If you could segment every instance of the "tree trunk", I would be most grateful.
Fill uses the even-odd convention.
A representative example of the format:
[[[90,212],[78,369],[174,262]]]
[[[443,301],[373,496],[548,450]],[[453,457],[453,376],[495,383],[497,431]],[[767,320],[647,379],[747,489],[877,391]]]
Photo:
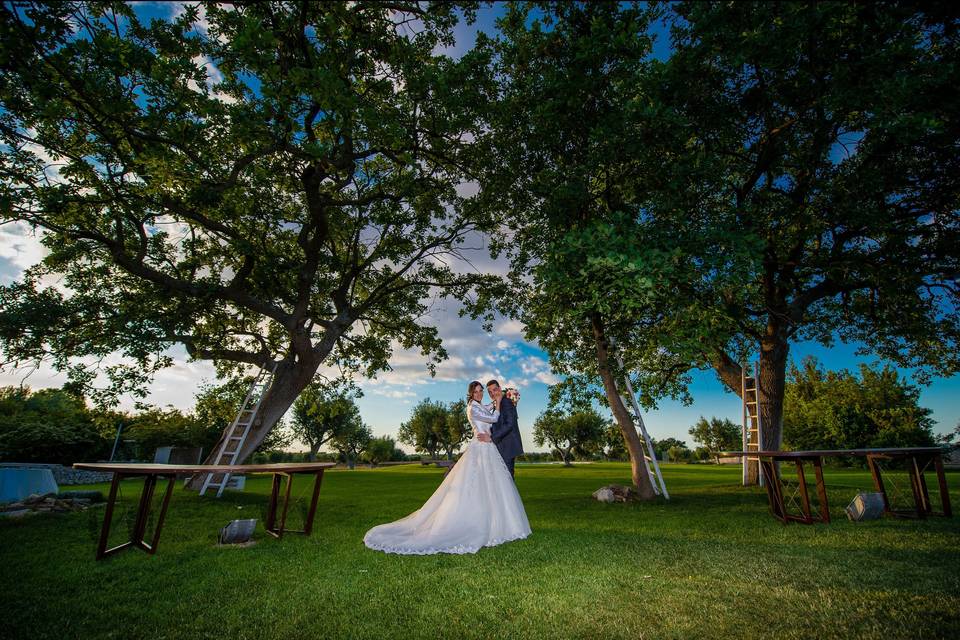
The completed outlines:
[[[316,455],[321,445],[319,444],[311,444],[310,446],[309,461],[313,463],[316,459]]]
[[[637,489],[639,500],[654,500],[656,495],[644,462],[644,447],[634,423],[620,397],[613,374],[610,369],[608,346],[604,331],[604,326],[600,314],[594,313],[591,317],[591,322],[597,354],[598,370],[603,383],[608,403],[624,438],[626,447],[630,457],[633,483]]]
[[[570,459],[570,450],[568,449],[566,450],[561,450],[561,456],[564,466],[572,466]]]
[[[758,398],[761,427],[761,442],[765,450],[780,451],[782,446],[783,409],[785,390],[786,371],[789,348],[786,338],[779,335],[773,335],[769,339],[765,338],[761,343],[760,360],[760,370],[758,374]]]
[[[761,441],[765,450],[780,450],[782,446],[783,405],[785,392],[786,368],[790,344],[777,323],[770,323],[760,346],[759,371],[753,373],[757,376],[758,392],[758,405],[761,427]],[[734,362],[725,354],[721,354],[713,363],[713,367],[725,385],[739,397],[742,397],[740,365]],[[749,461],[747,471],[747,483],[755,485],[759,483],[759,469],[756,461]]]
[[[296,361],[288,355],[278,366],[270,386],[265,392],[254,422],[251,426],[236,462],[240,465],[255,451],[293,403],[305,387],[310,384],[321,360]],[[214,464],[221,446],[230,431],[229,425],[202,464]],[[206,474],[195,474],[187,485],[187,489],[200,490]]]

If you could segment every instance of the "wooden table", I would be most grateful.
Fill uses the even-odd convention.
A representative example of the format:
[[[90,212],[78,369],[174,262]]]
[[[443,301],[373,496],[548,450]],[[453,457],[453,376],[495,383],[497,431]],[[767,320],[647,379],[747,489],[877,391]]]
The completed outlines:
[[[772,515],[786,524],[793,521],[809,524],[817,522],[830,523],[829,509],[822,469],[823,457],[842,456],[865,457],[871,472],[876,490],[882,495],[885,511],[890,516],[924,518],[929,515],[953,516],[942,461],[943,448],[937,447],[915,447],[911,448],[889,448],[834,450],[785,451],[745,451],[721,452],[720,455],[758,457],[766,481],[765,485]],[[879,464],[880,460],[902,460],[906,462],[914,503],[914,510],[895,510],[891,508]],[[776,466],[778,462],[793,462],[796,468],[801,514],[790,513],[785,505],[782,482]],[[924,472],[932,463],[938,480],[942,511],[936,513],[932,509]],[[811,509],[811,503],[805,480],[804,463],[811,463],[815,474],[818,502],[816,513]]]
[[[101,463],[76,463],[75,469],[114,473],[107,502],[96,554],[98,560],[129,547],[142,549],[150,554],[156,553],[162,527],[177,475],[182,474],[228,473],[233,474],[272,474],[273,480],[265,527],[269,534],[279,538],[286,532],[311,534],[324,469],[333,467],[335,463],[290,463],[251,465],[205,465]],[[146,476],[138,506],[136,519],[130,540],[107,550],[107,543],[120,481],[124,478]],[[304,529],[295,531],[285,528],[293,474],[313,474],[315,478],[311,501]],[[151,541],[146,543],[146,528],[152,499],[159,478],[166,478],[168,481]],[[278,525],[277,520],[281,477],[286,478],[282,510]]]

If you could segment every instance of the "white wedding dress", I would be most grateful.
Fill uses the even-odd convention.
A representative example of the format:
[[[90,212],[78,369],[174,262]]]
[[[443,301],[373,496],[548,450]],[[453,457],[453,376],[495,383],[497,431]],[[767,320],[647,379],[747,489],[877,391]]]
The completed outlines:
[[[468,444],[465,451],[438,488],[420,509],[402,519],[373,527],[364,535],[364,544],[369,548],[390,553],[422,555],[440,553],[464,554],[477,552],[481,548],[528,537],[531,531],[523,505],[513,480],[495,444],[476,440],[477,432],[487,433],[499,414],[476,402],[470,402],[467,408],[468,418],[474,431],[474,437]]]

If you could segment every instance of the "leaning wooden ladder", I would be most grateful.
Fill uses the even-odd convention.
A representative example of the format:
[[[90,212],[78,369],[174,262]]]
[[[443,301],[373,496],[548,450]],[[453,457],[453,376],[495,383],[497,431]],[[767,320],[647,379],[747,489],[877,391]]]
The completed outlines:
[[[251,384],[239,412],[225,433],[216,456],[212,462],[216,465],[232,465],[236,463],[250,430],[257,416],[259,408],[264,397],[271,384],[275,367],[270,370],[263,368]],[[220,497],[230,481],[231,473],[208,473],[199,492],[203,496],[208,489],[217,488],[216,496]]]
[[[657,495],[661,495],[669,501],[669,494],[666,488],[656,456],[652,441],[646,429],[640,408],[633,389],[629,374],[624,374],[624,386],[638,426],[638,430],[645,444],[647,452],[644,456],[644,464],[654,490]],[[621,357],[617,355],[618,364],[623,370],[623,362]],[[614,340],[610,339],[611,346]]]
[[[762,435],[759,405],[758,380],[759,361],[754,366],[752,376],[746,376],[747,364],[741,365],[742,432],[742,451],[762,451]],[[765,482],[759,456],[748,456],[743,456],[743,463],[742,482],[745,487],[749,484],[749,468],[750,462],[756,462],[758,471],[758,479],[760,486],[764,486]]]

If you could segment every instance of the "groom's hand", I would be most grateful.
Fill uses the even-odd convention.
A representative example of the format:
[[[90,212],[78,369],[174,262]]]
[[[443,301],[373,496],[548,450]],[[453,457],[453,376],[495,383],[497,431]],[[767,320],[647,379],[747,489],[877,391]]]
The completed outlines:
[[[477,439],[482,442],[492,442],[492,438],[490,434],[486,433],[480,433],[477,435]]]

